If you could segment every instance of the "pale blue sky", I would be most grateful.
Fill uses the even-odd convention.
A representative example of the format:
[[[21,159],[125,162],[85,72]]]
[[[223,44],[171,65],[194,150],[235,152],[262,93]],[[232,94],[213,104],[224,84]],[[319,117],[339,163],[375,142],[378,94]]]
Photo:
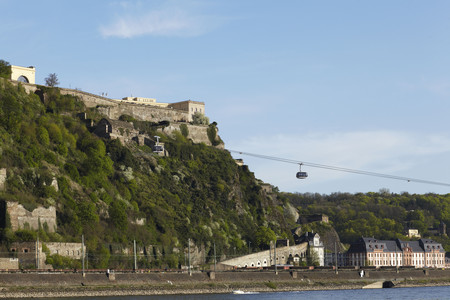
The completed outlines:
[[[37,68],[36,81],[42,85],[48,73],[57,73],[62,87],[77,88],[97,94],[107,92],[110,97],[121,98],[129,95],[155,98],[160,102],[172,102],[190,99],[205,102],[207,115],[219,124],[220,134],[228,149],[280,157],[322,164],[450,183],[450,139],[448,115],[450,111],[450,1],[304,1],[196,0],[174,1],[28,1],[0,0],[2,15],[0,30],[0,58],[21,66],[33,65]],[[330,193],[335,192],[365,192],[388,188],[393,192],[426,193],[449,193],[449,187],[402,182],[304,167],[311,177],[301,181],[294,178],[298,166],[241,156],[257,177],[279,187],[281,191]]]

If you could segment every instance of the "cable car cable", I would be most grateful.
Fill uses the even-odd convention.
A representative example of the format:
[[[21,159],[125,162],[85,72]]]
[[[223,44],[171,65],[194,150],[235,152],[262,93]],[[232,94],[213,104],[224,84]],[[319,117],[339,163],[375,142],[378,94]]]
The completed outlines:
[[[403,181],[437,185],[446,186],[450,186],[450,183],[446,183],[412,178],[392,175],[380,173],[359,170],[346,168],[327,165],[308,162],[276,157],[245,152],[233,150],[228,149],[229,152],[238,153],[242,155],[252,156],[254,157],[293,164],[301,164],[307,166],[331,170],[356,174],[378,177],[399,180]]]

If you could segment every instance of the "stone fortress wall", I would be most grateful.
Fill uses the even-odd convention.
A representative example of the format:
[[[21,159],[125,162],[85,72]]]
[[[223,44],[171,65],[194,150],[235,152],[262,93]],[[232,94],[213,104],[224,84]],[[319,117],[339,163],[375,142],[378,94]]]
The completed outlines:
[[[54,206],[50,206],[49,208],[39,207],[30,212],[26,209],[20,204],[16,202],[6,201],[6,210],[10,217],[11,227],[14,232],[20,229],[28,228],[34,230],[38,230],[40,225],[42,228],[47,227],[49,232],[56,232],[57,227],[56,216],[56,210]]]
[[[234,268],[244,268],[248,267],[253,268],[267,267],[272,266],[276,263],[278,265],[286,265],[290,256],[294,257],[298,254],[298,257],[305,257],[308,246],[308,244],[306,243],[296,245],[292,246],[277,247],[276,250],[271,247],[271,250],[262,251],[238,257],[226,260],[220,262],[220,268],[227,269],[231,267]],[[276,254],[276,260],[274,259]]]
[[[83,102],[87,108],[97,107],[100,113],[104,114],[108,119],[118,120],[121,115],[129,115],[139,120],[144,121],[161,122],[159,121],[182,122],[188,122],[192,121],[192,115],[196,110],[200,112],[204,113],[204,103],[193,101],[182,101],[183,105],[174,105],[180,108],[179,109],[172,107],[167,107],[150,104],[145,102],[121,100],[116,100],[93,94],[79,90],[63,88],[59,88],[61,94],[66,95],[78,96]],[[35,93],[39,90],[39,86],[34,84],[21,83],[25,90],[29,93]],[[187,111],[188,107],[187,102],[189,102],[189,107],[195,111]]]
[[[182,122],[187,122],[192,121],[191,113],[187,110],[177,109],[170,107],[159,106],[152,102],[121,100],[116,100],[77,90],[61,88],[60,89],[61,94],[65,94],[77,96],[81,99],[88,108],[97,107],[99,112],[111,119],[116,120],[122,115],[129,115],[139,120],[144,121],[161,122],[159,121]]]
[[[5,168],[1,168],[0,171],[0,191],[4,189],[5,188],[5,184],[7,176],[7,169]]]
[[[86,254],[86,245],[82,250],[82,243],[73,243],[51,242],[46,242],[45,245],[50,251],[50,255],[58,254],[59,255],[72,258],[73,259],[81,259],[83,254],[83,253],[83,249]]]
[[[61,94],[66,95],[72,95],[80,98],[87,108],[91,108],[96,107],[101,114],[112,120],[118,120],[121,115],[128,115],[140,121],[148,121],[155,122],[168,121],[172,124],[161,131],[166,134],[171,134],[176,130],[180,130],[180,123],[186,124],[189,130],[189,134],[187,138],[196,143],[204,143],[211,146],[207,133],[208,126],[196,125],[192,125],[187,122],[192,122],[193,116],[196,112],[205,113],[205,104],[202,102],[188,100],[175,103],[157,103],[155,99],[151,98],[131,97],[126,97],[121,100],[113,99],[79,90],[75,89],[59,88]],[[39,94],[39,86],[34,84],[20,82],[27,92]],[[12,82],[17,84],[17,80]]]

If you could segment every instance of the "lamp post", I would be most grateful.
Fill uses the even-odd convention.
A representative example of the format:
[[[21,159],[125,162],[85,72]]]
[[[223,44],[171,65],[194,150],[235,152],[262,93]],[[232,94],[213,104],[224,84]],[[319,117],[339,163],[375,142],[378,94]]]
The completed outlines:
[[[216,252],[215,241],[214,244],[214,272],[216,272]]]
[[[84,244],[84,235],[82,235],[82,277],[85,277],[85,259]]]

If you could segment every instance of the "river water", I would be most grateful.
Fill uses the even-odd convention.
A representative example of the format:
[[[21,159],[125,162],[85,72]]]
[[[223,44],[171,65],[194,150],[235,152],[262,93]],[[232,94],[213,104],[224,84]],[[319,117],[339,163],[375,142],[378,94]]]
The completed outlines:
[[[45,298],[47,299],[64,300],[90,300],[94,299],[101,300],[116,300],[120,299],[129,300],[210,300],[265,300],[284,299],[289,300],[300,299],[317,300],[321,299],[344,300],[358,299],[365,300],[377,300],[386,299],[399,300],[406,299],[411,300],[434,299],[450,299],[450,286],[439,286],[437,287],[425,287],[403,288],[379,289],[339,290],[315,291],[281,292],[246,294],[213,294],[191,295],[177,295],[155,296],[97,297],[69,298]]]

